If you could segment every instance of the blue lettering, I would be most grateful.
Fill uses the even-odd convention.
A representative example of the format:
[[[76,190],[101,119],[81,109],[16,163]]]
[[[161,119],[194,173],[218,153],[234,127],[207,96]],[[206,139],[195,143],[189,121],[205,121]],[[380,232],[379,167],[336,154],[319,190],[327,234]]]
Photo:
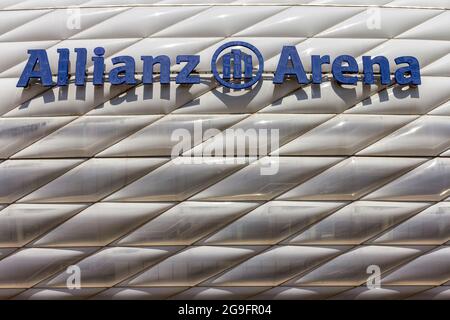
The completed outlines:
[[[81,86],[85,85],[86,77],[87,52],[88,51],[84,48],[75,48],[75,52],[77,53],[76,64],[76,66],[75,85],[80,86]]]
[[[136,84],[136,80],[134,76],[135,72],[135,62],[133,57],[129,56],[120,56],[112,58],[113,65],[120,64],[118,63],[123,63],[123,65],[114,68],[110,71],[109,75],[109,79],[110,83],[114,85],[125,84],[131,85]]]
[[[407,63],[409,66],[399,68],[395,73],[395,79],[398,84],[403,85],[409,84],[416,85],[421,84],[420,67],[418,60],[414,57],[408,56],[402,56],[404,57],[399,57],[394,60],[397,65],[400,64]]]
[[[295,46],[283,46],[281,54],[277,68],[274,76],[273,83],[278,84],[282,84],[286,75],[293,75],[297,77],[297,82],[301,84],[305,84],[309,82],[308,80],[301,61]],[[291,64],[292,66],[288,65]]]
[[[358,80],[357,76],[345,76],[344,73],[358,73],[359,70],[358,65],[354,57],[347,55],[341,55],[336,58],[333,62],[332,67],[332,73],[337,82],[343,84],[356,84]],[[342,65],[345,63],[346,65]]]
[[[94,54],[97,56],[92,57],[92,61],[94,62],[93,81],[94,86],[95,85],[103,85],[104,81],[104,69],[105,71],[104,59],[103,55],[105,54],[105,49],[102,47],[98,47],[94,49]]]
[[[389,62],[387,58],[383,56],[379,56],[372,58],[369,56],[362,56],[364,76],[363,83],[366,84],[373,84],[375,83],[373,67],[374,64],[378,64],[379,66],[381,77],[381,84],[387,85],[391,83],[390,76],[390,69]]]
[[[62,49],[56,49],[59,54],[58,68],[57,83],[58,86],[64,86],[68,85],[69,71],[69,57],[70,53],[69,49],[64,48]]]
[[[48,59],[47,52],[43,49],[37,49],[33,50],[28,50],[29,58],[16,86],[19,87],[27,87],[29,83],[30,79],[35,78],[41,80],[42,85],[47,86],[51,86],[53,82],[52,81],[52,75],[51,70]],[[35,69],[38,67],[38,70]]]
[[[155,64],[160,64],[160,84],[169,84],[170,80],[170,58],[165,55],[161,55],[154,58],[151,56],[142,56],[140,60],[143,60],[143,73],[142,82],[145,84],[153,84],[153,70]]]
[[[376,84],[374,68],[376,64],[381,84],[388,85],[394,80],[399,85],[421,85],[420,65],[418,60],[411,56],[404,56],[398,57],[394,60],[397,65],[406,64],[406,66],[398,67],[394,74],[394,79],[391,79],[390,63],[386,56],[362,56],[362,79],[358,77],[359,67],[355,58],[349,55],[339,55],[332,62],[329,55],[311,55],[311,80],[307,75],[298,52],[295,46],[283,46],[273,80],[274,85],[284,83],[286,77],[295,77],[299,84],[321,84],[324,78],[323,65],[331,65],[331,72],[335,81],[341,84],[353,85],[360,81],[367,85]],[[237,89],[249,88],[260,80],[264,66],[264,59],[258,49],[248,43],[236,41],[224,44],[215,52],[211,60],[211,69],[214,76],[219,83],[227,87]],[[68,86],[70,77],[70,50],[66,48],[57,49],[58,57],[57,83],[53,83],[52,74],[46,50],[42,49],[28,49],[29,58],[16,86],[21,87],[27,87],[31,79],[37,79],[43,86]],[[108,81],[113,85],[137,85],[136,72],[136,62],[132,56],[118,56],[110,59],[114,67],[110,70]],[[159,83],[164,84],[170,84],[171,61],[168,55],[148,56],[142,55],[141,59],[143,64],[142,84],[150,84],[154,82],[155,65],[159,63]],[[200,61],[200,55],[180,55],[176,57],[176,64],[186,63],[175,78],[176,84],[197,84],[201,82],[199,74],[193,74]],[[105,81],[105,49],[97,46],[93,51],[93,85],[103,85]],[[82,86],[86,84],[87,52],[86,48],[74,48],[76,55],[75,70],[75,85]],[[218,72],[217,65],[220,54],[228,47],[247,47],[251,53],[241,51],[241,49],[233,49],[222,54],[222,76]],[[252,58],[256,55],[259,65],[255,75]],[[239,83],[241,79],[245,79],[245,83]]]
[[[322,57],[319,55],[312,55],[311,58],[311,62],[312,68],[311,66],[312,72],[312,83],[316,84],[320,84],[322,81],[322,65],[325,64],[330,64],[330,56],[326,55]]]
[[[182,68],[180,72],[177,76],[176,79],[176,83],[179,84],[196,84],[200,83],[200,77],[197,75],[190,75],[191,73],[199,63],[200,61],[200,56],[196,55],[179,55],[176,59],[176,63],[178,64],[182,62],[187,62],[187,64]]]

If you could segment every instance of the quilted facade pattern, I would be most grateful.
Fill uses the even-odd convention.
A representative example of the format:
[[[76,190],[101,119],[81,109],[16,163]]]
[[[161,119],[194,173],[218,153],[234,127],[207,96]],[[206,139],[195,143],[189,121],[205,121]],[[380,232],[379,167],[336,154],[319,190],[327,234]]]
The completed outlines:
[[[236,0],[189,1],[185,0],[59,0],[3,0],[0,4],[0,299],[450,299],[450,31],[450,0]],[[106,49],[106,56],[129,55],[135,57],[137,75],[142,73],[141,55],[169,55],[172,62],[172,76],[181,70],[174,62],[178,54],[200,54],[201,83],[189,86],[175,84],[92,86],[42,87],[15,88],[28,57],[27,49],[47,49],[51,65],[56,76],[58,48],[87,48],[90,54],[99,44]],[[302,58],[314,54],[353,55],[361,66],[362,55],[416,56],[421,64],[422,85],[415,87],[369,85],[340,86],[330,77],[330,69],[324,66],[325,81],[318,85],[300,85],[292,80],[276,86],[271,82],[283,45],[294,45]],[[210,63],[212,54],[221,44],[235,40],[247,41],[257,47],[264,55],[264,79],[250,90],[236,91],[223,88],[212,78]],[[236,130],[279,130],[278,146],[261,157],[230,157],[221,154],[202,159],[202,150],[223,144],[227,138],[218,134],[230,128]],[[216,138],[192,135],[191,148],[173,158],[173,130],[181,129],[193,134],[196,126],[216,130]],[[369,266],[377,266],[381,273],[381,287],[368,288]],[[73,266],[80,271],[80,288],[67,288]],[[273,164],[277,166],[276,174],[262,175],[262,169]],[[306,72],[311,72],[310,60],[303,59]],[[93,64],[88,58],[88,78],[92,76]],[[107,72],[113,67],[109,58],[105,60]]]

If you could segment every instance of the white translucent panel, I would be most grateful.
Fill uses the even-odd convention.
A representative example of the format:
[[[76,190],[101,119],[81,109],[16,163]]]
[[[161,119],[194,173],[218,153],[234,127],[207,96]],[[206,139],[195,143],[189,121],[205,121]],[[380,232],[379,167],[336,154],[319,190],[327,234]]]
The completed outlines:
[[[423,67],[422,67],[421,71],[421,75],[426,76],[430,76],[449,77],[450,75],[450,68],[449,64],[450,58],[450,54],[447,54],[442,57],[438,59]]]
[[[264,248],[258,246],[248,247],[224,247],[200,246],[198,247],[191,247],[166,259],[155,266],[148,269],[136,277],[120,285],[135,286],[192,286],[250,257]]]
[[[349,289],[349,287],[303,287],[299,288],[291,287],[285,287],[279,286],[266,291],[259,294],[251,298],[253,300],[303,300],[321,300],[326,299],[339,293],[345,291]]]
[[[277,199],[282,200],[355,200],[375,189],[379,188],[385,184],[417,166],[427,159],[417,158],[386,158],[352,157],[339,163],[309,180],[303,183],[278,197]]]
[[[229,3],[233,5],[240,4],[248,4],[246,5],[255,4],[272,4],[275,2],[272,0],[214,0],[212,1],[216,3],[220,2],[225,3]],[[311,0],[277,0],[277,4],[289,5],[296,4],[296,5],[303,4],[307,4],[311,2]],[[167,2],[181,2],[186,0],[162,0],[166,3]],[[203,0],[206,1],[208,0]]]
[[[380,233],[390,227],[397,224],[430,205],[426,203],[379,202],[365,201],[358,201],[352,203],[313,225],[310,228],[289,240],[290,244],[318,244],[322,245],[335,244],[358,244]]]
[[[246,299],[268,289],[269,288],[263,287],[220,287],[215,288],[201,287],[194,287],[173,296],[170,300],[232,300],[241,300]]]
[[[450,8],[450,5],[447,0],[395,0],[393,1],[389,1],[388,6],[410,6],[429,7],[446,8]]]
[[[0,248],[0,258],[2,259],[8,255],[16,249],[14,248]]]
[[[162,287],[158,288],[111,288],[104,291],[91,298],[94,300],[162,300],[174,295],[179,292],[188,289],[185,287]]]
[[[55,202],[59,203],[64,202],[95,202],[117,190],[125,186],[159,166],[168,160],[161,158],[127,158],[125,159],[93,159],[89,160],[30,194],[21,200],[25,202]]]
[[[400,34],[425,21],[434,17],[443,12],[439,10],[384,8],[378,8],[374,9],[370,8],[340,23],[333,26],[317,35],[317,37],[348,38],[392,38]]]
[[[234,5],[234,2],[239,0],[190,0],[189,0],[188,4],[192,4],[192,2],[190,1],[195,1],[195,4],[204,3],[211,5],[214,4],[225,4]],[[160,4],[167,4],[165,5],[172,4],[179,5],[187,3],[186,2],[186,0],[161,0]],[[306,1],[304,0],[299,0],[302,1]],[[268,0],[264,0],[262,1],[266,1]]]
[[[5,0],[1,2],[0,7],[0,8],[5,9],[12,6],[12,5],[17,4],[17,0]]]
[[[117,243],[120,245],[176,245],[189,244],[218,229],[223,228],[226,224],[256,207],[259,203],[251,203],[241,202],[237,203],[229,202],[199,202],[190,201],[183,202],[160,215],[126,236]]]
[[[132,276],[142,270],[158,262],[179,249],[175,247],[132,248],[122,247],[111,247],[100,251],[76,263],[81,272],[80,283],[81,287],[110,287],[124,279]],[[62,272],[55,277],[40,284],[40,286],[49,287],[66,287],[68,281],[71,274],[66,272]]]
[[[0,18],[2,22],[0,29],[1,38],[3,41],[3,34],[7,33],[29,22],[49,13],[51,10],[28,10],[6,11],[0,11]],[[2,1],[3,3],[6,1]]]
[[[450,36],[444,31],[450,27],[450,12],[446,11],[439,11],[439,15],[428,19],[419,24],[403,33],[398,36],[398,38],[412,39],[416,39],[439,40],[450,41]],[[432,12],[434,10],[426,10]],[[391,9],[395,11],[397,9]]]
[[[54,116],[61,116],[82,115],[95,107],[100,106],[108,100],[126,90],[130,86],[122,85],[117,85],[111,86],[108,82],[103,86],[94,86],[91,82],[84,86],[75,86],[74,82],[64,87],[53,87],[38,95],[32,99],[25,101],[3,116],[6,117],[31,117]]]
[[[442,286],[423,291],[418,293],[410,297],[408,300],[450,300],[450,287],[448,286]]]
[[[156,4],[164,2],[160,0],[87,0],[89,1],[84,0],[84,2],[79,6],[81,7],[90,6],[94,6],[115,5],[120,5],[124,6],[128,5],[132,6],[135,5],[149,5]]]
[[[344,292],[336,296],[331,298],[331,300],[401,300],[424,290],[428,287],[420,286],[384,286],[380,288],[372,289],[365,286],[363,287],[358,287]]]
[[[71,204],[43,204],[39,205],[31,204],[13,204],[0,211],[0,247],[20,247],[26,244],[42,234],[55,227],[62,222],[82,210],[86,206]]]
[[[232,223],[226,226],[211,236],[201,242],[208,244],[232,245],[241,244],[246,245],[253,244],[275,244],[302,229],[321,219],[344,205],[344,203],[334,202],[305,202],[283,201],[271,201],[246,214]]]
[[[339,115],[283,146],[277,151],[281,155],[351,155],[363,148],[416,118],[415,116],[405,116],[361,115]]]
[[[1,260],[0,261],[0,288],[25,288],[33,286],[42,280],[48,277],[88,254],[95,249],[77,248],[52,249],[36,248],[30,248],[21,250]]]
[[[366,196],[364,199],[370,200],[405,201],[438,201],[447,197],[450,195],[450,159],[444,158],[436,158],[425,163]]]
[[[16,71],[12,73],[6,74],[3,72],[28,59],[28,55],[27,51],[31,49],[47,49],[58,43],[55,41],[27,41],[25,42],[0,42],[0,50],[2,53],[2,58],[0,61],[0,77],[5,78],[19,78],[23,70],[25,63],[23,63],[23,66]]]
[[[381,244],[410,245],[413,244],[440,244],[444,243],[450,239],[450,203],[439,203],[425,210],[385,233],[373,241],[374,243]]]
[[[78,246],[104,246],[119,238],[119,237],[156,216],[173,205],[172,203],[104,203],[100,202],[95,204],[84,210],[55,228],[33,243],[33,246],[63,247]]]
[[[17,107],[18,106],[22,105],[24,106],[28,104],[28,101],[44,91],[48,90],[48,88],[38,85],[29,86],[27,89],[15,87],[19,79],[17,78],[0,78],[0,86],[2,89],[2,98],[0,101],[0,114],[2,115]]]
[[[204,93],[215,87],[215,82],[209,77],[201,77],[201,83],[189,86],[181,84],[177,84],[173,81],[168,84],[161,85],[158,79],[155,76],[155,82],[150,85],[140,85],[132,87],[107,101],[97,106],[87,113],[90,115],[137,115],[160,114],[167,114],[187,103],[193,101],[198,101]]]
[[[382,86],[376,85],[363,85],[360,81],[355,85],[341,85],[329,79],[326,79],[320,84],[305,85],[297,90],[287,94],[280,99],[259,111],[262,113],[306,113],[310,114],[319,113],[340,113],[353,106],[357,103],[381,90]]]
[[[220,6],[222,7],[212,7],[193,16],[183,21],[176,23],[172,26],[156,33],[154,36],[159,37],[212,37],[216,36],[224,37],[228,37],[252,25],[281,11],[284,7],[270,6],[236,7]]]
[[[261,37],[311,37],[328,28],[362,11],[362,8],[350,7],[313,7],[293,6],[280,12],[237,33],[236,36]],[[318,15],[328,17],[325,19],[317,19]]]
[[[207,5],[216,4],[229,4],[233,5],[240,4],[273,4],[274,0],[92,0],[88,1],[84,0],[59,0],[56,7],[74,6],[74,5],[82,7],[110,5],[129,5],[144,4],[149,5],[153,4],[162,5],[196,5],[203,4]],[[302,4],[325,5],[369,5],[403,7],[419,6],[420,7],[429,7],[448,8],[448,4],[446,0],[397,0],[393,1],[389,0],[304,0],[277,0],[277,3],[288,5],[289,4]],[[2,4],[2,8],[13,9],[31,9],[43,7],[55,7],[55,2],[52,0],[42,0],[37,3],[35,0],[24,0],[18,1],[4,0]]]
[[[83,300],[88,299],[92,296],[105,289],[102,288],[80,288],[78,289],[29,289],[14,297],[14,300]]]
[[[358,104],[353,108],[346,111],[346,113],[359,114],[424,114],[445,102],[450,98],[450,94],[447,89],[450,85],[450,78],[442,77],[421,77],[422,84],[416,87],[402,86],[394,86],[387,89]]]
[[[242,158],[224,158],[204,157],[200,158],[196,157],[180,157],[173,160],[145,176],[108,197],[105,201],[182,201],[233,172],[246,165],[246,159]]]
[[[450,116],[450,101],[448,101],[444,103],[436,108],[432,110],[428,113],[429,115],[444,116]]]
[[[11,203],[56,178],[83,161],[78,159],[67,159],[49,160],[43,161],[38,159],[36,160],[8,160],[0,163],[0,181],[2,182],[0,185],[0,203]]]
[[[249,155],[266,155],[278,149],[278,146],[283,145],[291,140],[304,133],[330,118],[333,115],[312,115],[272,114],[254,114],[237,123],[228,129],[216,134],[205,142],[185,153],[185,155],[200,154],[208,153],[212,150],[228,156],[234,155],[238,156]]]
[[[43,138],[57,129],[65,125],[70,121],[73,120],[73,117],[53,117],[45,118],[38,117],[34,118],[1,118],[0,121],[0,158],[7,158],[36,141]]]
[[[75,48],[87,48],[87,61],[86,65],[89,72],[89,67],[93,65],[92,58],[94,49],[100,45],[99,40],[95,39],[69,40],[58,41],[22,42],[14,42],[14,46],[7,42],[1,43],[0,41],[0,49],[5,46],[5,52],[9,53],[7,54],[0,64],[0,77],[20,77],[28,60],[27,50],[35,48],[38,49],[46,49],[51,70],[53,75],[57,75],[58,67],[59,54],[56,49],[65,48],[69,49],[71,58],[73,59],[77,56],[74,51]],[[109,60],[108,57],[115,55],[121,50],[130,46],[140,39],[132,38],[127,38],[125,39],[105,39],[101,41],[101,45],[105,50],[105,61]],[[69,66],[69,74],[75,74],[76,63],[71,63]],[[2,65],[6,63],[10,59],[5,59],[11,54],[13,54],[11,62],[7,64],[7,68],[3,69]],[[21,49],[22,43],[26,44]]]
[[[281,193],[295,186],[340,161],[343,158],[325,157],[321,158],[307,157],[300,158],[286,157],[265,157],[252,163],[243,169],[223,179],[219,182],[192,197],[193,200],[222,201],[263,200],[269,200],[275,197]]]
[[[0,116],[0,299],[190,299],[449,299],[450,272],[449,173],[450,148],[446,124],[450,111],[450,46],[448,0],[92,0],[4,0],[0,2]],[[331,63],[323,66],[322,83],[301,85],[289,76],[281,86],[271,83],[283,46],[296,46],[309,78],[312,55],[350,55],[356,58],[362,78],[362,55],[385,56],[389,59],[392,84],[382,86],[375,66],[376,85],[340,85],[331,77]],[[264,59],[264,77],[248,90],[225,89],[211,75],[211,57],[220,45],[232,41],[245,41],[258,48]],[[33,79],[27,89],[15,87],[33,48],[47,50],[54,82],[58,71],[58,48],[70,49],[70,85],[46,88]],[[136,63],[136,85],[92,85],[92,49],[105,46],[106,74],[113,68],[111,58],[120,55],[132,56]],[[420,64],[422,85],[398,86],[393,79],[397,56],[415,56]],[[156,64],[153,85],[140,84],[144,55],[168,55],[171,60],[171,82],[160,85],[160,66]],[[176,84],[175,78],[186,63],[176,64],[177,54],[199,54],[200,84]],[[244,144],[244,155],[272,156],[264,158],[241,158],[237,152],[227,159],[215,151],[237,137],[243,138],[247,129],[256,131],[259,145]],[[87,86],[74,85],[76,48],[87,48]],[[81,265],[82,289],[69,291],[67,265]],[[190,143],[179,153],[182,157],[170,158],[177,141],[170,141],[176,129],[184,129]],[[369,265],[380,265],[382,287],[371,291],[366,285]],[[225,136],[227,128],[244,131]],[[222,57],[218,57],[218,71],[222,72]],[[269,140],[275,129],[279,133],[274,141]],[[204,134],[207,129],[218,129],[211,135]],[[252,54],[254,72],[259,67]],[[81,26],[73,28],[80,16]]]
[[[15,0],[14,5],[10,4],[7,8],[8,9],[25,9],[46,8],[50,8],[55,7],[55,1],[53,0],[42,0],[37,3],[35,0],[18,0],[20,1]],[[58,0],[58,5],[56,6],[72,6],[81,5],[81,4],[86,2],[86,0]]]
[[[72,36],[72,39],[90,39],[94,38],[98,39],[111,38],[129,38],[140,37],[144,38],[198,13],[208,8],[206,7],[194,6],[172,7],[140,7],[131,8],[126,8],[126,11],[122,11],[118,14],[106,20],[99,20],[96,25],[86,30],[83,30]],[[113,1],[104,1],[110,5]],[[124,4],[122,0],[120,4]],[[134,23],[127,23],[131,21]],[[82,9],[82,12],[86,9]]]
[[[313,0],[308,3],[310,3],[316,5],[367,5],[383,5],[388,3],[392,0]]]
[[[207,138],[208,130],[224,130],[245,117],[242,115],[168,115],[122,140],[97,155],[101,157],[134,156],[171,156],[177,150],[176,154],[179,155],[199,144]]]
[[[357,57],[363,54],[375,47],[381,44],[386,40],[382,39],[371,39],[367,38],[363,39],[341,38],[342,39],[332,38],[310,38],[304,41],[303,41],[296,45],[298,53],[302,60],[302,63],[306,72],[311,72],[311,55],[330,55],[331,59],[333,59],[340,55],[346,54]],[[277,67],[280,57],[280,49],[279,52],[276,56],[268,60],[265,64],[265,71],[275,71]],[[325,64],[321,67],[323,72],[331,72],[331,64]]]
[[[64,40],[82,31],[94,26],[101,21],[107,20],[125,10],[125,8],[95,8],[73,9],[72,10],[62,9],[53,10],[39,17],[37,17],[10,31],[0,35],[0,41],[32,41],[55,40]]]
[[[19,294],[21,292],[25,290],[23,289],[13,289],[3,288],[1,289],[0,290],[0,299],[3,300],[11,299],[12,298]]]
[[[368,278],[371,273],[366,272],[369,266],[377,265],[382,273],[386,272],[396,266],[405,262],[422,253],[427,248],[421,247],[368,246],[362,246],[351,250],[329,261],[310,272],[289,282],[290,285],[313,286],[355,286],[364,283]]]
[[[94,117],[81,117],[72,122],[14,155],[15,158],[30,158],[37,157],[41,158],[54,157],[87,157],[92,156],[118,141],[126,137],[159,118],[159,116],[131,116],[127,117],[107,116],[98,116]]]
[[[433,286],[442,284],[450,279],[450,246],[443,246],[424,254],[394,271],[382,279],[382,285],[433,285]]]
[[[450,135],[450,117],[442,116],[423,116],[413,122],[408,124],[389,135],[381,139],[358,153],[358,155],[371,156],[436,156],[450,147],[450,141],[448,138]]]
[[[292,246],[276,246],[266,251],[253,257],[221,275],[207,281],[202,285],[217,286],[274,286],[286,281],[298,274],[306,271],[312,268],[318,264],[339,254],[343,248],[333,247],[314,247]]]
[[[174,111],[175,114],[221,114],[226,113],[230,114],[243,113],[253,113],[267,106],[300,86],[296,81],[287,81],[281,86],[273,84],[272,81],[260,81],[250,90],[232,90],[222,87],[213,89],[200,97],[186,104]]]

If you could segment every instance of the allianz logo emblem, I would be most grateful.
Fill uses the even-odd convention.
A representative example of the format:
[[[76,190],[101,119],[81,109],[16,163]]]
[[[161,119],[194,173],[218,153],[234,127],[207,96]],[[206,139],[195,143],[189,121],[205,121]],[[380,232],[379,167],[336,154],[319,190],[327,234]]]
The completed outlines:
[[[249,88],[261,79],[264,67],[264,60],[262,55],[258,49],[252,45],[248,43],[240,41],[225,43],[216,50],[211,60],[211,69],[216,80],[223,86],[234,89],[242,89]],[[217,61],[220,53],[231,47],[243,47],[249,49],[252,53],[256,55],[258,62],[258,69],[254,75],[253,72],[253,60],[251,55],[243,52],[239,49],[232,49],[230,53],[224,54],[222,58],[222,70],[223,76],[221,77],[217,68]],[[242,73],[244,73],[244,82],[231,82],[231,71],[234,80],[242,80]],[[233,62],[233,70],[230,69]],[[243,63],[244,68],[241,67]]]
[[[274,84],[280,84],[289,78],[293,78],[300,84],[320,84],[323,80],[323,65],[330,65],[333,80],[341,84],[353,85],[360,81],[369,85],[378,81],[386,86],[394,81],[400,85],[421,85],[420,67],[418,59],[412,56],[400,56],[393,59],[396,66],[395,72],[391,75],[391,62],[386,56],[362,56],[362,71],[355,57],[348,55],[339,55],[332,60],[330,55],[313,55],[309,56],[311,68],[310,74],[306,73],[302,60],[295,46],[282,46],[275,72],[269,73]],[[172,74],[170,69],[173,63],[168,55],[151,56],[147,55],[141,55],[142,71],[141,75],[136,74],[136,62],[134,57],[123,55],[109,58],[113,67],[106,73],[105,58],[106,50],[102,47],[97,47],[90,58],[92,65],[92,85],[101,85],[108,81],[113,85],[135,85],[139,83],[152,84],[154,80],[154,75],[158,74],[160,84],[168,84],[174,80],[178,84],[193,84],[200,83],[200,75],[196,70],[200,62],[200,55],[176,55],[175,63],[182,66],[181,70],[176,74]],[[16,87],[26,87],[31,83],[39,83],[44,86],[67,86],[70,80],[74,80],[75,85],[84,86],[87,82],[88,52],[87,48],[76,48],[72,51],[66,48],[57,49],[58,60],[56,73],[51,68],[47,49],[28,49],[28,59]],[[224,44],[217,48],[211,59],[211,72],[218,83],[225,87],[237,90],[250,88],[262,78],[264,71],[264,58],[262,54],[256,47],[249,43],[241,41],[233,41]],[[74,72],[70,73],[70,65],[74,66]],[[72,53],[75,57],[74,61],[70,60]],[[376,80],[375,73],[377,73],[380,80]],[[155,65],[160,69],[155,73]],[[56,83],[52,78],[56,74]]]

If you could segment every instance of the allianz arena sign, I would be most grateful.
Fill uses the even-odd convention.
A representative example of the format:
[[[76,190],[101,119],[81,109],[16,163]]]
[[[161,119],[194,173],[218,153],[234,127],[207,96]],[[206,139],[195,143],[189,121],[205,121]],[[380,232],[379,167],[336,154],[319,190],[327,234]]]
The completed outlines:
[[[282,84],[287,77],[295,78],[299,84],[318,84],[322,82],[323,65],[330,65],[333,78],[337,83],[352,85],[360,81],[369,85],[375,83],[374,68],[378,68],[380,83],[386,85],[391,83],[390,61],[384,56],[362,56],[362,71],[356,59],[349,55],[340,55],[331,60],[330,55],[314,55],[310,56],[311,66],[311,77],[308,76],[295,46],[284,46],[281,50],[279,61],[273,77],[273,84]],[[211,60],[211,70],[216,80],[223,86],[234,89],[243,89],[251,87],[261,79],[264,69],[264,58],[260,51],[250,43],[239,41],[233,41],[221,45],[214,53]],[[105,71],[105,48],[99,46],[93,50],[92,62],[93,66],[93,77],[92,81],[94,85],[102,85],[107,81],[114,85],[134,85],[140,82],[144,84],[152,84],[154,80],[154,67],[159,64],[159,83],[168,84],[171,80],[171,73],[170,68],[173,63],[168,55],[148,56],[141,56],[143,67],[141,79],[136,79],[136,60],[131,56],[123,55],[110,58],[114,67],[108,72]],[[53,82],[52,74],[47,51],[43,49],[36,49],[28,50],[29,57],[16,87],[27,87],[33,78],[44,86],[68,86],[70,76],[69,71],[71,62],[75,64],[75,85],[82,86],[86,85],[86,72],[88,52],[86,48],[75,48],[73,52],[66,48],[57,49],[59,57],[56,83]],[[421,85],[420,67],[418,59],[412,56],[401,56],[394,59],[397,68],[393,74],[393,79],[399,85]],[[193,84],[200,83],[200,76],[194,72],[200,61],[200,55],[177,55],[175,63],[183,66],[174,78],[177,84]],[[359,73],[363,73],[363,77],[357,78]],[[75,57],[72,62],[71,55]]]

